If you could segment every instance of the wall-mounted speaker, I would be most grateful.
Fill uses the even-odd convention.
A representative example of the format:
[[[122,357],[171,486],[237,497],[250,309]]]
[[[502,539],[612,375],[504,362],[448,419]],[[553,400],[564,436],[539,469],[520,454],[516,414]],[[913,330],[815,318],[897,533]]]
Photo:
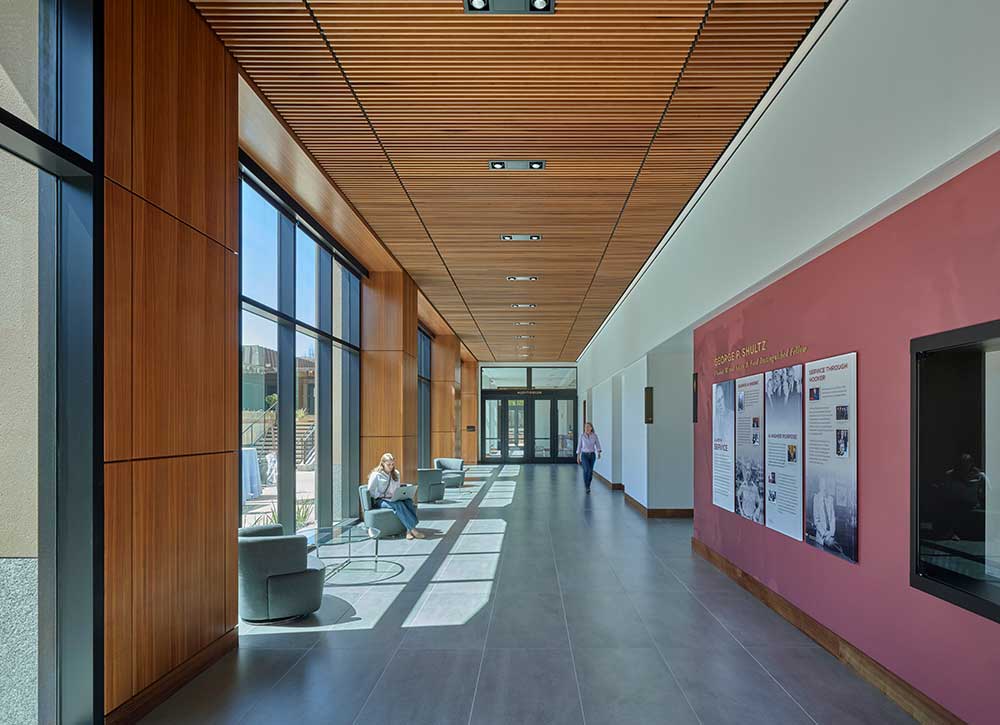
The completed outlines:
[[[653,387],[646,386],[644,390],[644,408],[645,424],[653,424]]]

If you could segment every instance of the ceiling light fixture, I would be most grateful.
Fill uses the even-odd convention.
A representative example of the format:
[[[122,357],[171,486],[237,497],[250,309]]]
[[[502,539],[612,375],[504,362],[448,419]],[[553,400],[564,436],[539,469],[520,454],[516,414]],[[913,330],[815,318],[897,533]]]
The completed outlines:
[[[537,281],[539,277],[535,276],[512,276],[506,276],[507,281],[515,282],[518,281]]]
[[[530,339],[534,339],[534,335],[517,335],[513,337],[515,338],[513,339],[525,339],[523,340]]]
[[[501,234],[499,238],[503,241],[542,241],[542,235],[538,234]]]
[[[510,306],[515,309],[532,309],[536,307],[536,304],[532,303],[514,303]]]
[[[491,170],[502,170],[519,171],[528,170],[539,171],[546,169],[546,160],[512,159],[499,160],[497,159],[488,161],[488,168]]]
[[[480,14],[526,14],[553,13],[555,4],[554,0],[464,0],[465,13]]]
[[[534,326],[536,323],[532,321],[517,321],[512,324],[515,326]]]

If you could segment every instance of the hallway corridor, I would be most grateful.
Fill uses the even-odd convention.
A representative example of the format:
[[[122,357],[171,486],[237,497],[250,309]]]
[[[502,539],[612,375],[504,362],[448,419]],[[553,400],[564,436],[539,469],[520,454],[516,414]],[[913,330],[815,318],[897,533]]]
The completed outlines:
[[[596,481],[591,497],[584,496],[580,468],[571,465],[473,466],[465,489],[447,489],[444,503],[420,506],[425,541],[382,541],[377,572],[371,559],[359,559],[330,578],[323,607],[315,616],[280,627],[241,627],[240,648],[206,671],[143,721],[147,723],[357,723],[415,725],[481,724],[728,723],[903,723],[911,720],[885,697],[690,550],[691,521],[644,519],[624,504],[623,498]]]

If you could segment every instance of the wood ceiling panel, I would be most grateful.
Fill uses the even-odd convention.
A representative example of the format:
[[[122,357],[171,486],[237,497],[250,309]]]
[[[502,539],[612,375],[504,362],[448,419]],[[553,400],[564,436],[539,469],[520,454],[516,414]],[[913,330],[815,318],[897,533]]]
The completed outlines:
[[[519,359],[525,353],[515,335],[532,334],[530,360],[575,359],[823,9],[825,2],[804,0],[609,0],[560,0],[554,15],[477,16],[464,13],[461,0],[193,0],[265,96],[468,347],[480,359]],[[545,159],[545,172],[493,172],[486,163],[493,158]],[[504,234],[542,234],[539,242],[501,242]],[[506,275],[537,275],[538,283],[510,283]],[[535,310],[515,310],[511,302],[536,303]],[[514,327],[515,320],[534,320],[533,327]]]
[[[561,354],[579,354],[606,316],[754,108],[824,8],[825,2],[770,2],[750,0],[715,0],[672,97],[594,279]]]

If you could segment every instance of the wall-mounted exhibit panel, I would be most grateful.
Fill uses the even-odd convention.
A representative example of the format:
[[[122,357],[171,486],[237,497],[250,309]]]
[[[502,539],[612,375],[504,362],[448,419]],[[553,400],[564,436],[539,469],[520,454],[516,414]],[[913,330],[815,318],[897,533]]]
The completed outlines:
[[[812,545],[851,561],[858,561],[857,463],[857,353],[849,353],[805,364],[808,393],[806,405],[806,518],[807,540]]]
[[[737,511],[743,517],[760,524],[764,524],[764,511],[765,503],[764,480],[765,476],[763,435],[764,407],[764,374],[757,374],[738,379],[736,383],[736,465],[735,474]]]
[[[1000,329],[971,338],[958,333],[1000,319],[1000,216],[997,212],[1000,154],[995,154],[695,329],[693,368],[701,380],[699,420],[694,426],[694,537],[898,677],[966,723],[995,722],[1000,711],[1000,690],[996,686],[996,653],[1000,651],[1000,627],[995,598],[1000,589],[1000,473],[1000,349]],[[801,497],[782,524],[775,520],[781,500],[781,463],[788,466],[790,440],[771,449],[785,392],[764,397],[766,528],[716,507],[716,428],[711,423],[710,384],[800,366],[801,403],[791,404],[801,426],[801,445],[795,452],[804,480],[792,477],[788,492]],[[919,697],[900,704],[920,716]],[[922,717],[924,722],[948,722],[947,718]]]
[[[735,471],[734,445],[735,427],[734,413],[735,381],[730,380],[713,384],[712,433],[712,503],[728,511],[735,511],[734,485]]]
[[[766,425],[766,514],[768,527],[794,539],[802,540],[802,368],[800,364],[765,372],[764,383],[766,395],[765,417]]]

